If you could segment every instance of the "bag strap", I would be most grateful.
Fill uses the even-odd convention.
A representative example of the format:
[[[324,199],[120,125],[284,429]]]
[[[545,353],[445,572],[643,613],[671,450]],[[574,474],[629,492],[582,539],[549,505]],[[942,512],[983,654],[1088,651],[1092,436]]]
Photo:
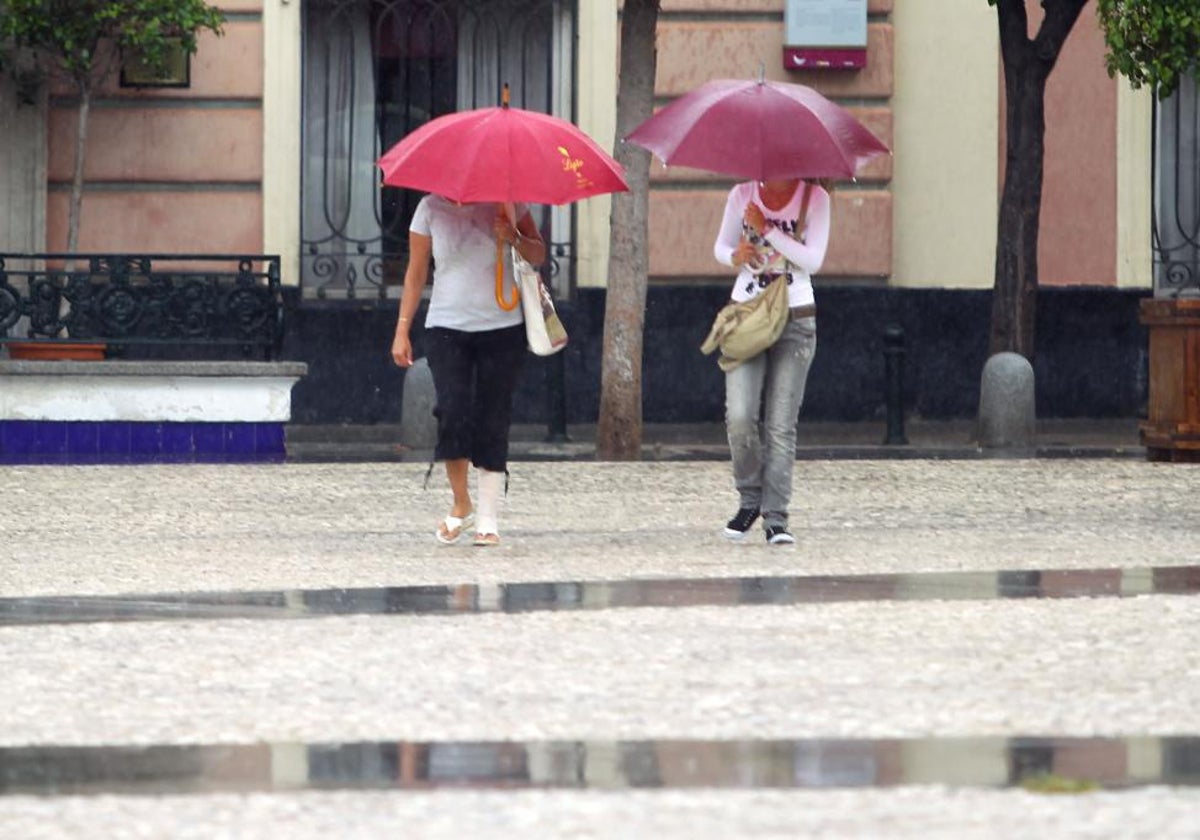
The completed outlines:
[[[807,219],[807,215],[811,193],[811,183],[804,179],[801,205],[796,222],[796,237],[800,242],[805,242]]]

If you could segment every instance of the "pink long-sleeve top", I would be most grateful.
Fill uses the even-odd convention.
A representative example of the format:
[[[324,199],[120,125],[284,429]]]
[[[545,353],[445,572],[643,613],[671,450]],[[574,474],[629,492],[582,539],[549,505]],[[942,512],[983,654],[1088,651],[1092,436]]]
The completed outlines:
[[[741,265],[731,293],[731,299],[736,302],[747,300],[758,294],[777,273],[789,273],[788,301],[791,308],[814,303],[811,275],[819,270],[825,257],[830,229],[830,197],[824,189],[814,183],[807,186],[810,192],[805,225],[798,233],[797,226],[805,184],[801,182],[787,205],[777,210],[768,209],[761,200],[757,182],[736,184],[729,193],[720,230],[714,245],[714,256],[721,264],[732,266],[734,253],[743,236],[755,245],[758,256],[754,263]],[[761,237],[744,222],[745,207],[752,201],[758,206],[769,223],[766,235]]]

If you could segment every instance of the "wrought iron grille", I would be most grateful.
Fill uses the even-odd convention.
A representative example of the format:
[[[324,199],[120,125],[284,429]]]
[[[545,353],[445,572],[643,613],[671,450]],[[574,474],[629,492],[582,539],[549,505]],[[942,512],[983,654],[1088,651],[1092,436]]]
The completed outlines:
[[[421,193],[381,185],[375,160],[404,136],[433,118],[454,111],[499,104],[501,85],[509,83],[514,106],[570,117],[573,67],[574,0],[306,0],[304,8],[304,104],[301,283],[305,298],[387,297],[401,285],[407,257],[408,226]],[[570,279],[571,210],[536,208],[535,216],[550,247],[549,275],[560,291]]]
[[[212,255],[130,255],[0,254],[0,343],[32,341],[100,341],[115,345],[204,345],[239,349],[245,354],[260,353],[268,360],[278,355],[283,335],[283,306],[279,256]]]
[[[1200,296],[1200,80],[1194,75],[1185,79],[1178,90],[1169,98],[1155,104],[1154,181],[1155,196],[1153,214],[1154,292],[1156,297]]]

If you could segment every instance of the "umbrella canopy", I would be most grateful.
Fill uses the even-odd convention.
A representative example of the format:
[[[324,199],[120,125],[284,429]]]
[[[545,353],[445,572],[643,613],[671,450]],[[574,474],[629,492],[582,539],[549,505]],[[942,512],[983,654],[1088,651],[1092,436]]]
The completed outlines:
[[[636,128],[626,139],[655,153],[665,164],[688,166],[746,179],[854,177],[859,167],[872,156],[889,152],[888,148],[852,115],[808,86],[759,80],[712,80],[672,102]]]
[[[406,136],[379,159],[384,184],[432,192],[460,202],[517,202],[559,205],[600,194],[629,190],[620,165],[576,125],[552,116],[505,105],[449,114],[433,120]]]

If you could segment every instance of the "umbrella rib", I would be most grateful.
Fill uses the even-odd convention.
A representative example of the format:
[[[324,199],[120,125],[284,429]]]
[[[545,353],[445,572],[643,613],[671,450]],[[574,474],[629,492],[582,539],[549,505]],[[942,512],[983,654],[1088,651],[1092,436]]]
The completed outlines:
[[[511,112],[505,107],[500,115],[505,128],[502,134],[503,143],[505,147],[503,161],[513,162],[513,140],[512,135],[515,129],[509,117]],[[510,199],[514,198],[513,167],[510,163],[505,168],[504,177],[507,182],[505,186],[505,195]],[[511,220],[515,224],[515,220]]]
[[[762,119],[756,119],[757,135],[756,139],[757,145],[756,151],[759,162],[757,180],[762,181],[767,180],[766,175],[764,157],[764,152],[766,140],[765,135],[766,121]],[[762,86],[754,89],[754,95],[759,96],[764,95]]]

